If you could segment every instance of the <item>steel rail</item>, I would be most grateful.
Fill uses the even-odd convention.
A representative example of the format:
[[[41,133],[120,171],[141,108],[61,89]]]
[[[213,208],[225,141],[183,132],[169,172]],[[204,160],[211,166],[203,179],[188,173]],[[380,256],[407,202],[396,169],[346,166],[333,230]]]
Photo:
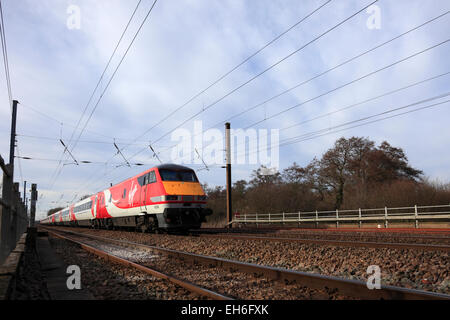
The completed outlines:
[[[432,229],[427,229],[421,228],[417,229],[413,228],[305,228],[294,226],[271,226],[267,225],[262,227],[236,228],[231,229],[227,228],[209,228],[193,229],[189,231],[196,232],[200,231],[203,232],[219,233],[217,232],[228,233],[259,232],[265,231],[266,232],[271,232],[275,231],[280,232],[293,232],[297,231],[301,232],[305,232],[330,233],[363,233],[372,234],[392,233],[401,235],[402,234],[412,234],[420,236],[421,234],[426,235],[442,235],[446,236],[450,235],[450,228]]]
[[[314,239],[278,237],[243,236],[241,235],[220,235],[200,234],[199,237],[214,238],[227,239],[250,240],[271,241],[290,242],[305,243],[322,244],[336,246],[362,247],[381,248],[406,249],[435,250],[440,250],[448,252],[450,251],[450,246],[443,245],[429,244],[403,243],[370,242],[356,241],[336,240]]]
[[[296,281],[297,284],[320,290],[337,289],[340,294],[364,299],[407,300],[450,300],[450,295],[446,294],[425,291],[385,285],[381,285],[380,289],[369,290],[365,282],[357,280],[345,279],[332,276],[303,272],[254,264],[221,258],[190,253],[122,240],[108,238],[64,230],[57,231],[86,237],[133,247],[154,250],[179,259],[193,263],[199,263],[210,266],[213,265],[219,267],[231,269],[246,273],[255,274],[262,274],[271,279],[282,281]],[[49,229],[49,232],[56,233],[55,231]]]
[[[372,239],[376,239],[385,238],[387,235],[379,236],[368,233],[364,234],[365,233],[359,233],[355,232],[354,234],[350,233],[343,233],[329,234],[317,232],[318,233],[312,233],[290,232],[283,232],[281,229],[278,234],[298,235],[299,236],[303,235],[308,236],[329,237],[338,236],[350,238],[360,238],[362,237]],[[394,234],[390,234],[389,237],[394,239],[417,240],[431,240],[446,241],[450,241],[450,237],[445,235],[441,236],[415,235]],[[243,235],[246,232],[242,232]]]
[[[191,292],[216,300],[233,300],[233,298],[226,296],[205,288],[196,285],[192,283],[161,272],[148,267],[111,254],[103,250],[94,247],[69,237],[63,235],[58,232],[44,228],[44,229],[55,236],[78,245],[83,249],[105,259],[105,260],[118,263],[125,266],[134,268],[158,278],[164,279],[186,289]],[[79,234],[75,234],[78,236],[83,236],[87,237],[89,235]]]
[[[278,229],[230,229],[218,229],[215,231],[208,229],[195,229],[188,232],[193,235],[204,235],[202,234],[211,235],[245,235],[245,236],[253,234],[272,234],[270,235],[283,234],[293,236],[300,236],[329,237],[361,238],[362,237],[372,239],[380,239],[381,237],[370,233],[361,231],[357,229],[352,232],[340,229],[324,230],[325,231],[334,231],[337,233],[322,232],[316,229],[304,229],[302,233],[300,230]],[[427,234],[420,235],[414,234],[408,235],[404,235],[404,233],[395,233],[388,236],[397,239],[420,240],[450,241],[450,237],[445,234],[441,236],[430,236]]]

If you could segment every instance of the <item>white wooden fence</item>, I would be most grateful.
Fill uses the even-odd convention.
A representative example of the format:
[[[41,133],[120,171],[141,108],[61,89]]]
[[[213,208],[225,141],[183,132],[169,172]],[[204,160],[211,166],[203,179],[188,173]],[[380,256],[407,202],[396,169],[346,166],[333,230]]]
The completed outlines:
[[[361,209],[351,210],[318,211],[286,213],[250,214],[235,214],[232,223],[254,223],[258,224],[269,223],[298,223],[296,224],[309,223],[335,223],[339,228],[339,222],[354,223],[358,223],[360,228],[363,222],[382,222],[387,229],[389,221],[414,221],[416,229],[419,227],[419,221],[435,221],[437,220],[450,222],[450,204],[448,205],[420,206],[392,208]]]

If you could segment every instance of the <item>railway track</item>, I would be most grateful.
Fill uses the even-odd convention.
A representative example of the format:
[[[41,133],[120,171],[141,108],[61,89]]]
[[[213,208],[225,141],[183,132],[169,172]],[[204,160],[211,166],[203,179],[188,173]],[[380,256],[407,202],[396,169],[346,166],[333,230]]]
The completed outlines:
[[[201,237],[217,238],[228,239],[247,240],[270,241],[288,242],[307,243],[326,245],[358,247],[384,248],[403,249],[432,250],[438,250],[448,252],[450,252],[450,246],[448,245],[427,244],[417,243],[404,243],[382,242],[355,241],[337,240],[318,239],[286,237],[275,237],[267,236],[269,237],[230,234],[225,235],[223,234],[214,235],[208,234],[200,234],[197,235]]]
[[[352,232],[348,231],[340,232],[342,231],[327,231],[329,232],[316,230],[310,231],[302,231],[304,232],[297,231],[285,230],[281,229],[274,232],[275,234],[292,235],[314,235],[322,237],[335,236],[355,237],[356,238],[360,237],[377,239],[385,237],[406,240],[431,240],[446,241],[450,241],[450,233],[433,234],[421,233],[409,233],[409,234],[402,232],[401,233],[397,232],[362,232],[358,230]]]
[[[55,230],[51,228],[43,228],[51,234],[79,244],[91,252],[120,263],[135,267],[146,272],[147,266],[107,253],[96,246],[85,243],[91,241],[97,241],[129,248],[155,252],[162,256],[170,258],[172,264],[189,263],[192,267],[202,265],[209,268],[214,267],[214,273],[220,274],[224,270],[234,270],[233,276],[237,272],[246,274],[261,281],[261,276],[271,280],[265,283],[270,286],[280,282],[284,291],[297,292],[300,287],[304,290],[309,290],[323,299],[334,298],[379,299],[443,299],[450,300],[450,295],[391,286],[383,286],[377,290],[369,290],[363,281],[351,280],[335,277],[265,266],[221,258],[190,253],[153,246],[127,241],[108,238],[63,230]],[[199,293],[214,299],[227,299],[235,297],[239,299],[249,298],[238,294],[221,294],[210,289],[206,289],[194,284],[194,290],[205,289],[206,293]],[[183,285],[184,279],[165,274],[164,276],[170,281],[176,280],[179,285]],[[261,299],[268,299],[262,295]],[[75,237],[82,238],[76,241]],[[221,286],[227,285],[222,282]],[[316,294],[319,290],[321,295]],[[186,286],[182,287],[191,290]]]
[[[390,233],[385,232],[377,233],[355,230],[353,232],[345,231],[343,232],[334,230],[330,231],[318,229],[304,229],[303,231],[286,229],[234,229],[218,228],[216,229],[204,229],[190,230],[190,235],[205,236],[203,235],[226,236],[267,237],[278,238],[280,242],[285,238],[296,238],[302,240],[307,243],[309,239],[321,240],[342,241],[341,245],[346,245],[345,241],[358,242],[360,247],[367,243],[367,247],[380,247],[376,244],[372,245],[371,242],[380,242],[385,243],[387,247],[395,248],[400,243],[399,249],[402,243],[409,244],[409,243],[420,244],[417,246],[410,246],[411,249],[416,248],[425,248],[429,245],[437,245],[435,249],[447,250],[447,247],[450,246],[450,234],[435,235],[421,234],[407,234],[394,232]],[[389,244],[395,244],[393,247]]]
[[[120,264],[127,267],[131,267],[157,278],[164,279],[189,291],[204,297],[216,300],[234,300],[232,298],[194,284],[188,281],[183,280],[166,273],[160,271],[122,257],[109,253],[106,251],[86,243],[82,238],[88,238],[88,235],[81,235],[66,231],[56,231],[43,228],[45,230],[55,236],[64,240],[77,244],[83,249],[106,260]]]
[[[259,227],[244,227],[222,228],[204,228],[193,230],[197,232],[212,233],[258,233],[256,234],[265,233],[293,233],[291,234],[299,233],[303,234],[307,233],[309,234],[314,233],[324,235],[328,234],[365,235],[395,235],[396,237],[413,238],[428,238],[433,239],[450,238],[450,229],[447,228],[443,229],[423,229],[401,228],[361,228],[363,229],[355,228],[338,228],[340,229],[332,228],[303,228],[283,226],[284,227],[268,226],[261,226]]]

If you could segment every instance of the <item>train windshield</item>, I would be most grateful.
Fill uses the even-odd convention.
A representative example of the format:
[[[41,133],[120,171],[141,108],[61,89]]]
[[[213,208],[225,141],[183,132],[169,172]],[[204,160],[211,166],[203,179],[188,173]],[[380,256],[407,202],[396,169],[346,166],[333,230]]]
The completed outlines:
[[[160,169],[159,172],[162,180],[165,181],[173,181],[194,182],[198,182],[197,178],[194,172],[195,171],[190,170],[182,171],[177,171],[164,169]]]

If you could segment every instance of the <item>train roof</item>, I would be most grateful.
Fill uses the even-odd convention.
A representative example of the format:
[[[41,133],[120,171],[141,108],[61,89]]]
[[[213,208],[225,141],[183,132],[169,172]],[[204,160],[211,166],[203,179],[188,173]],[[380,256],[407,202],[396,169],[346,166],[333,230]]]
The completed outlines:
[[[178,171],[193,170],[191,168],[175,164],[167,163],[169,164],[162,164],[155,167],[158,169],[164,169]]]

